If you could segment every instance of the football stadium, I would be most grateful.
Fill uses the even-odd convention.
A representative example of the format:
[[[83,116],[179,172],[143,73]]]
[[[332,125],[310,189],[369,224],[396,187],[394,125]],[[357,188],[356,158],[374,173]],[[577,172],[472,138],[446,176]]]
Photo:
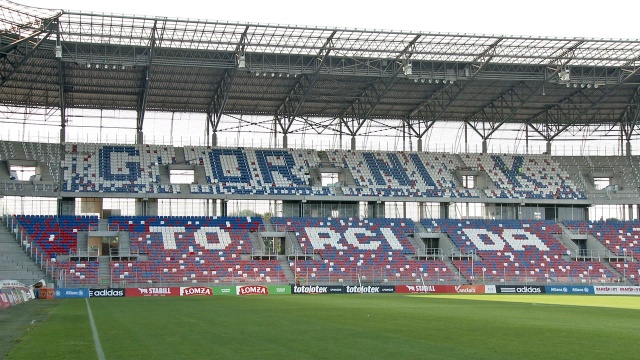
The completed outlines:
[[[640,155],[640,40],[460,34],[231,22],[37,8],[6,0],[0,0],[0,285],[0,354],[14,360],[41,357],[76,359],[202,358],[329,359],[343,358],[478,359],[636,359],[640,327]]]

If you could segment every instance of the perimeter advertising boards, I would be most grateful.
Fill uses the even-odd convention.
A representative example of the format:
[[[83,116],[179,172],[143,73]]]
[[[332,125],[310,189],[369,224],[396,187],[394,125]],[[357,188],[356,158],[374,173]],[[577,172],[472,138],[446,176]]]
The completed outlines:
[[[93,298],[94,297],[124,297],[125,295],[125,289],[121,288],[113,288],[99,289],[95,289],[91,288],[93,289],[89,289],[89,297]]]
[[[308,286],[300,285],[291,285],[291,293],[294,294],[339,294],[344,293],[345,290],[343,286],[334,286],[312,285],[306,285]]]
[[[612,295],[635,295],[640,296],[640,286],[594,286],[594,290],[595,294]]]
[[[241,286],[237,286],[236,289],[236,295],[269,295],[269,290],[266,286],[258,285],[245,285]]]
[[[210,287],[198,286],[195,286],[191,287],[180,287],[180,296],[212,296],[213,292],[211,288]]]
[[[125,297],[147,297],[170,296],[180,296],[180,287],[149,287],[147,288],[129,288],[125,289]]]
[[[236,295],[236,286],[217,286],[212,288],[214,296],[221,295]]]
[[[547,292],[545,286],[527,285],[496,285],[496,293],[499,294],[543,294]]]
[[[594,286],[546,286],[546,294],[568,294],[589,295],[594,295]]]
[[[360,293],[361,294],[367,294],[388,293],[395,293],[395,286],[345,286],[345,293],[352,294]]]
[[[283,285],[285,286],[267,286],[270,295],[284,295],[291,294],[291,286],[287,285]]]
[[[485,285],[399,285],[394,288],[397,293],[425,293],[448,294],[485,294]]]
[[[55,288],[54,295],[55,299],[70,298],[89,298],[89,288]]]

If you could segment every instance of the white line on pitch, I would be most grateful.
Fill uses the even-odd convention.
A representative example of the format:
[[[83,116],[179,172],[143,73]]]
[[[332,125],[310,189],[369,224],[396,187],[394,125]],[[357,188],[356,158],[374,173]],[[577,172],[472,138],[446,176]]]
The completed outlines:
[[[105,360],[105,356],[101,346],[97,330],[92,313],[88,300],[88,299],[84,298],[86,303],[89,316],[90,323],[92,331],[94,343],[98,360]]]

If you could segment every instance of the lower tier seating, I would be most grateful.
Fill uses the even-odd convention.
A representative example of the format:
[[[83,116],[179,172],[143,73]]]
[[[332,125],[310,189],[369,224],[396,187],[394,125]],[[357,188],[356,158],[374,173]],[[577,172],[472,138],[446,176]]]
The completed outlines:
[[[320,260],[289,261],[298,281],[335,281],[339,282],[354,281],[363,277],[385,282],[406,281],[457,281],[457,279],[442,260],[415,260],[411,258],[416,252],[408,237],[414,230],[415,224],[409,219],[389,219],[307,218],[273,218],[271,223],[295,235],[303,253],[319,255]]]
[[[568,250],[555,237],[563,232],[558,224],[548,221],[490,220],[421,220],[423,226],[434,232],[445,232],[461,251],[461,256],[453,263],[468,277],[478,281],[482,276],[485,280],[498,281],[549,282],[589,282],[610,282],[617,277],[601,263],[593,261],[572,261],[568,256]]]

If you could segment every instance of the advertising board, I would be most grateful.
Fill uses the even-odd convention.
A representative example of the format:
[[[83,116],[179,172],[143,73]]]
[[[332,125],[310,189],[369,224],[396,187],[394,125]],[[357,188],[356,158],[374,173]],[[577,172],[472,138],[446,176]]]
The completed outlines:
[[[394,288],[397,293],[424,293],[447,294],[485,294],[485,285],[399,285]]]
[[[236,287],[234,286],[217,286],[212,288],[214,296],[215,295],[236,295]]]
[[[529,285],[496,285],[496,293],[499,294],[543,294],[547,292],[545,286]]]
[[[129,288],[125,289],[125,297],[147,297],[170,296],[180,296],[180,287],[149,287],[147,288]]]
[[[89,288],[56,288],[54,291],[54,299],[73,298],[89,298]]]
[[[313,285],[291,285],[291,294],[333,294],[344,293],[345,290],[343,286],[335,286]]]
[[[396,293],[446,293],[446,285],[397,285],[395,288]]]
[[[593,286],[546,286],[546,294],[570,294],[589,295],[594,295],[594,290]]]
[[[266,286],[256,285],[244,285],[240,286],[236,286],[236,295],[269,295],[269,290]]]
[[[345,286],[345,293],[352,294],[358,293],[365,294],[390,293],[395,293],[395,286]]]
[[[640,295],[640,286],[594,286],[594,293],[598,295],[602,294],[605,295]]]
[[[193,286],[195,287],[180,287],[180,296],[212,296],[213,294],[213,290],[209,287],[197,286]]]
[[[282,295],[291,294],[291,286],[287,285],[282,285],[278,286],[267,286],[269,294],[272,295]]]
[[[89,290],[89,297],[124,297],[125,295],[125,289],[121,288],[116,288],[96,289],[92,288],[90,289]]]

